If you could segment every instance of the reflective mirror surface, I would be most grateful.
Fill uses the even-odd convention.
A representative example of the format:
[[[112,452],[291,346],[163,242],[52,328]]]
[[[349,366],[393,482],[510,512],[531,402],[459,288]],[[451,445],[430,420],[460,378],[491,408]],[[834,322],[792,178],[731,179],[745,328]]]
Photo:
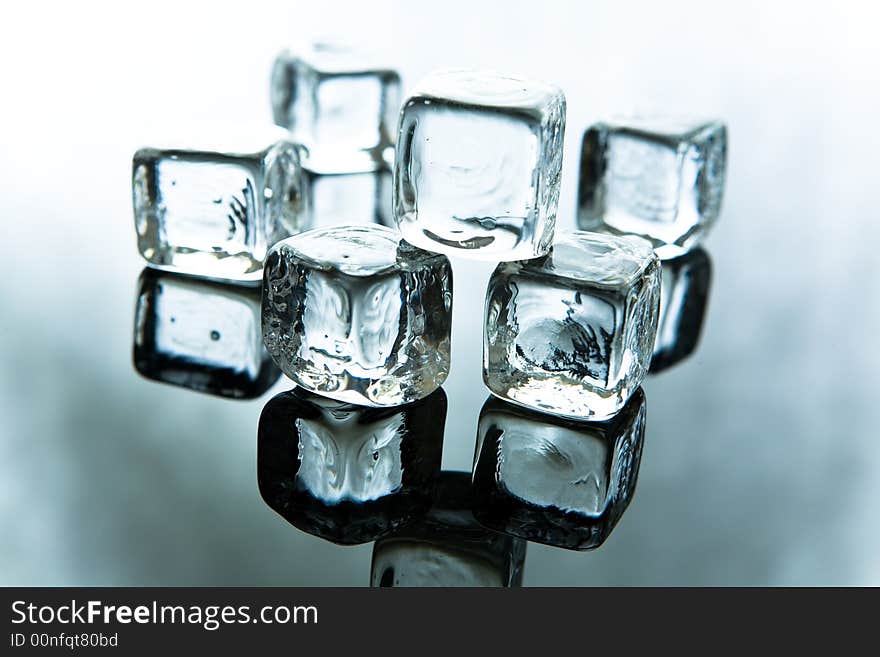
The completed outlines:
[[[425,514],[430,504],[440,467],[447,399],[441,388],[427,398],[405,406],[379,409],[338,402],[299,390],[277,395],[262,410],[257,437],[257,465],[259,490],[267,505],[296,527],[311,534],[340,544],[353,544],[369,542]]]

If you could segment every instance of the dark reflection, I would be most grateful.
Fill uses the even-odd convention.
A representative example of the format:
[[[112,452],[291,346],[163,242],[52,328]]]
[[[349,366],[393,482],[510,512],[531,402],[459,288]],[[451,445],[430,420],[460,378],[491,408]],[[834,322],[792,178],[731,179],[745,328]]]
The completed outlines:
[[[532,541],[564,548],[582,550],[598,547],[606,540],[629,503],[635,488],[642,448],[645,423],[645,396],[640,387],[615,418],[604,422],[576,422],[530,411],[493,398],[485,403],[480,415],[474,470],[476,496],[475,517],[486,527]]]
[[[650,368],[650,373],[657,373],[678,363],[693,353],[698,345],[710,290],[712,269],[710,257],[704,249],[699,248],[681,257],[663,261],[661,279],[661,302],[657,336]]]
[[[135,317],[133,355],[135,369],[146,378],[218,396],[243,399],[258,397],[271,387],[280,377],[280,372],[270,359],[262,343],[260,324],[260,291],[258,287],[216,282],[195,277],[145,268],[139,277]]]
[[[375,171],[333,174],[326,174],[307,171],[308,190],[308,225],[312,228],[323,228],[342,225],[361,224],[378,224],[390,227],[395,227],[391,214],[391,194],[392,174],[388,168],[384,167]]]
[[[433,505],[424,518],[377,542],[374,546],[371,573],[371,585],[375,587],[444,586],[481,586],[504,587],[521,585],[527,543],[521,539],[487,530],[477,523],[473,515],[474,493],[469,472],[442,472],[440,476]]]
[[[264,408],[259,422],[257,451],[259,488],[264,501],[275,511],[301,530],[336,543],[354,544],[372,541],[424,515],[430,506],[440,465],[446,410],[446,394],[440,389],[416,403],[392,408],[371,408],[338,402],[299,390],[278,394]]]

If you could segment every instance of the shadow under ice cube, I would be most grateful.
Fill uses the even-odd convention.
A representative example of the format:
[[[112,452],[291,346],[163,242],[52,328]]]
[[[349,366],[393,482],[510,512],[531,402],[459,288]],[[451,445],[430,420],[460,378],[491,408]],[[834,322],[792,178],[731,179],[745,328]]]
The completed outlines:
[[[490,391],[498,397],[534,409],[577,419],[604,420],[617,413],[647,374],[656,333],[660,284],[660,263],[647,242],[638,238],[576,232],[559,235],[550,254],[540,259],[499,264],[491,277],[487,294],[483,360],[483,379]]]
[[[527,544],[522,539],[491,531],[478,524],[473,514],[474,496],[470,472],[440,472],[433,505],[424,517],[377,541],[374,546],[371,573],[371,586],[376,587],[460,586],[514,587],[521,585]]]
[[[645,120],[626,123],[597,123],[585,132],[582,146],[578,218],[579,227],[586,230],[606,230],[613,233],[639,235],[651,241],[659,256],[664,259],[679,256],[696,246],[715,222],[720,212],[726,172],[727,130],[721,122],[677,122],[658,120]]]
[[[400,117],[395,163],[393,213],[404,239],[424,249],[492,261],[526,259],[546,254],[552,240],[558,203],[566,107],[563,92],[550,84],[487,72],[455,70],[436,73],[426,78],[405,102]]]
[[[404,242],[394,230],[377,226],[349,226],[309,231],[278,243],[267,259],[263,289],[263,338],[270,355],[288,377],[304,389],[343,401],[373,406],[392,406],[422,398],[439,388],[449,371],[452,298],[452,274],[449,262],[444,256],[423,251]]]
[[[311,170],[327,173],[343,173],[369,170],[383,166],[388,151],[392,149],[397,114],[399,109],[400,77],[396,71],[372,64],[365,59],[365,55],[344,47],[327,44],[315,44],[296,52],[287,51],[277,56],[272,73],[271,100],[275,124],[290,129],[294,140],[307,148],[306,162]]]
[[[490,397],[480,413],[473,477],[476,497],[475,517],[486,527],[532,541],[569,549],[585,550],[598,547],[606,540],[629,504],[635,489],[643,443],[646,410],[644,393],[639,388],[619,414],[607,422],[577,422],[533,412]]]
[[[300,530],[339,544],[355,544],[371,541],[423,515],[429,507],[440,466],[446,408],[445,394],[441,388],[423,400],[402,407],[377,409],[330,400],[298,389],[275,396],[265,405],[259,421],[257,451],[258,483],[260,492],[267,505]]]
[[[303,229],[306,209],[306,183],[299,159],[300,147],[283,139],[259,152],[248,154],[149,148],[139,150],[134,156],[132,180],[135,223],[140,254],[153,266],[219,279],[254,281],[260,280],[265,254],[274,243]]]
[[[271,387],[280,377],[280,372],[271,361],[263,345],[260,330],[260,297],[258,289],[241,285],[223,284],[183,275],[163,272],[147,268],[141,274],[138,285],[134,335],[133,359],[136,370],[147,378],[218,396],[244,399],[258,397]]]

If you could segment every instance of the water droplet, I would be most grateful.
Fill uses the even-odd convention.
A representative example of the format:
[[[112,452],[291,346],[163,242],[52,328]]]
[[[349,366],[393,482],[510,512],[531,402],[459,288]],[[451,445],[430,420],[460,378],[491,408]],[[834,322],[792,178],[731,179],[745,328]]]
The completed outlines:
[[[217,341],[220,339],[221,335],[218,331],[214,330],[212,330],[210,334],[210,337],[212,341]]]

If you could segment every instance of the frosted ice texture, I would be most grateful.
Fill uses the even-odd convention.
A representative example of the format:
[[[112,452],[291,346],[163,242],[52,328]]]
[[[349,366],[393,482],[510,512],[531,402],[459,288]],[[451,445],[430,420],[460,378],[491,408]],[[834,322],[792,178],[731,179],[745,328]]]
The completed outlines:
[[[138,151],[133,158],[133,204],[139,252],[151,265],[197,275],[221,279],[255,281],[260,279],[266,251],[276,242],[303,229],[307,202],[305,177],[300,164],[300,148],[291,142],[279,141],[265,150],[250,155],[204,151],[145,148]]]
[[[620,123],[597,123],[585,132],[582,147],[578,221],[579,227],[589,230],[604,230],[620,234],[636,234],[651,240],[659,256],[664,259],[679,256],[696,246],[715,222],[720,212],[726,172],[727,130],[721,122],[690,122],[653,119]]]
[[[335,401],[298,389],[275,396],[264,408],[259,422],[257,450],[259,487],[264,502],[299,529],[332,541],[345,544],[368,542],[424,515],[430,505],[440,465],[447,398],[441,389],[415,403],[399,407],[378,409]]]
[[[699,247],[683,256],[662,262],[661,295],[658,328],[650,369],[651,374],[657,373],[677,364],[692,354],[697,349],[707,306],[711,280],[711,261],[707,252]]]
[[[526,549],[525,541],[488,530],[478,524],[473,515],[474,497],[469,472],[441,472],[432,508],[424,517],[381,539],[374,546],[371,573],[371,586],[378,587],[452,586],[481,586],[498,587],[520,586]]]
[[[582,232],[559,234],[550,254],[541,259],[500,264],[492,275],[487,293],[483,359],[483,379],[490,391],[498,397],[538,410],[578,419],[603,420],[617,413],[645,377],[649,366],[656,333],[659,300],[660,264],[647,242],[641,239]]]
[[[259,396],[278,380],[280,372],[271,361],[263,345],[260,330],[260,298],[258,289],[239,285],[214,283],[193,277],[163,272],[147,268],[139,278],[135,319],[133,357],[136,370],[147,378],[223,397],[250,398]]]
[[[572,549],[596,548],[607,538],[632,497],[638,472],[645,425],[645,398],[640,388],[616,417],[606,422],[578,422],[538,413],[490,398],[481,410],[473,476],[478,500],[475,511],[477,519],[489,528],[513,534],[529,540]]]
[[[420,250],[402,241],[395,231],[377,226],[350,226],[309,231],[278,243],[267,260],[263,290],[263,339],[273,359],[287,376],[306,389],[339,400],[375,406],[392,406],[424,397],[440,387],[449,370],[452,296],[452,270],[446,257]]]
[[[370,170],[382,166],[392,148],[400,97],[400,77],[396,71],[372,64],[365,55],[345,47],[328,44],[316,44],[292,52],[287,50],[277,57],[272,71],[271,100],[275,124],[291,130],[293,139],[307,147],[307,167],[318,172],[339,173]]]
[[[405,102],[400,117],[395,163],[393,213],[402,235],[411,243],[429,250],[492,261],[526,259],[545,254],[553,237],[558,201],[565,119],[564,93],[553,85],[495,73],[472,71],[445,71],[428,76]]]

